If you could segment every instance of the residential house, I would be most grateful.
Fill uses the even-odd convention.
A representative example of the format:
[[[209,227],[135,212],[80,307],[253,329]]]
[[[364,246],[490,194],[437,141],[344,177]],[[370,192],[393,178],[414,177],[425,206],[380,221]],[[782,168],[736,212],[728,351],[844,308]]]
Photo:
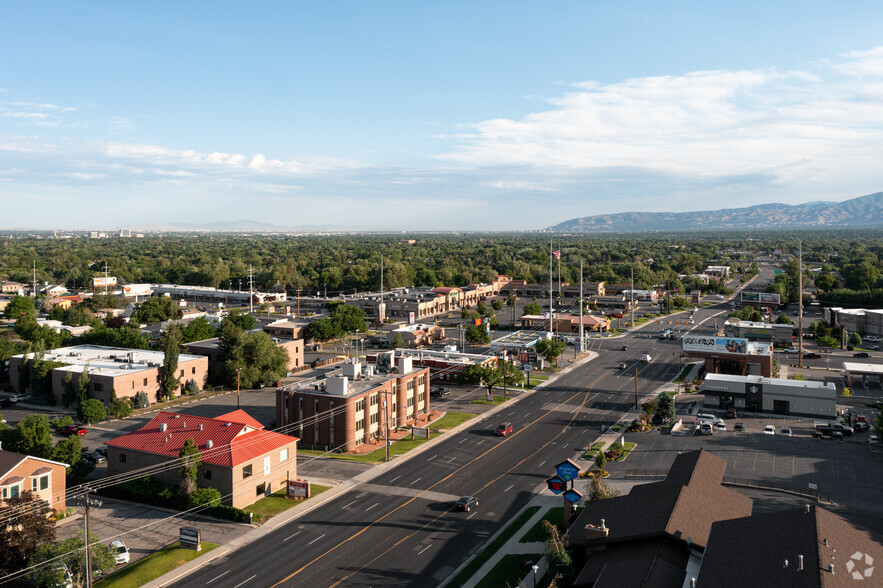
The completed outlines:
[[[60,511],[66,508],[65,494],[66,490],[65,472],[68,464],[0,449],[0,503],[20,496],[23,491],[32,491],[37,498],[44,500],[53,511]]]

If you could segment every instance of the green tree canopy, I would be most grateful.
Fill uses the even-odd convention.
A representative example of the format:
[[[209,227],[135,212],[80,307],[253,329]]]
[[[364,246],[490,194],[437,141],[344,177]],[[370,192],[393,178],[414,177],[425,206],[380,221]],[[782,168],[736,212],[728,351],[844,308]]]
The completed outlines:
[[[490,337],[485,326],[467,325],[465,332],[465,338],[469,343],[476,344],[485,344],[490,342]]]
[[[86,424],[102,421],[107,419],[107,413],[103,402],[97,399],[90,398],[79,403],[78,410],[78,419]]]
[[[67,438],[62,440],[57,443],[53,451],[52,459],[59,462],[69,465],[66,470],[69,474],[71,470],[71,466],[79,462],[82,458],[82,443],[81,438],[77,435],[72,435]]]
[[[237,379],[237,370],[239,370],[240,384],[242,388],[255,388],[261,384],[270,385],[280,380],[287,374],[289,358],[288,352],[274,343],[269,335],[263,332],[256,333],[246,333],[240,336],[228,355],[224,365],[228,383],[235,386]]]
[[[523,310],[523,315],[534,315],[534,316],[542,314],[542,309],[539,304],[532,302],[524,305]]]
[[[178,308],[175,303],[170,297],[162,296],[153,296],[146,299],[131,317],[132,322],[143,324],[153,324],[178,318]]]
[[[183,343],[186,343],[214,338],[217,330],[205,317],[199,317],[186,325],[181,329],[183,338]]]
[[[536,346],[536,350],[543,358],[557,366],[557,359],[563,352],[566,346],[566,344],[562,341],[551,339],[541,339]]]
[[[12,298],[4,309],[4,316],[8,319],[18,320],[23,317],[28,317],[36,318],[36,310],[32,301],[31,298],[17,295]]]
[[[179,452],[179,456],[182,460],[179,470],[181,481],[181,486],[184,492],[189,495],[196,489],[196,485],[198,469],[202,463],[201,458],[202,455],[194,439],[191,437],[187,439]]]
[[[81,530],[76,536],[54,543],[41,543],[31,557],[29,562],[31,566],[37,566],[42,563],[52,560],[56,564],[63,564],[71,574],[73,586],[84,586],[86,577],[85,534]],[[102,542],[98,535],[90,532],[91,567],[94,579],[115,567],[115,550]],[[37,567],[29,576],[41,586],[63,586],[61,572],[58,565],[50,565]]]
[[[339,335],[337,328],[331,319],[327,317],[324,317],[313,321],[307,326],[307,337],[312,340],[322,342],[331,340],[337,337]]]
[[[55,523],[48,516],[49,507],[29,490],[25,490],[20,496],[6,500],[0,506],[0,578],[27,567],[28,562],[40,545],[53,542],[56,535]]]
[[[165,342],[162,384],[162,392],[164,397],[169,398],[173,397],[179,386],[179,380],[177,374],[179,355],[179,349],[178,340],[174,337],[168,337]]]
[[[8,449],[32,456],[51,459],[53,451],[49,418],[44,415],[40,414],[31,414],[24,417],[15,428],[17,445]]]

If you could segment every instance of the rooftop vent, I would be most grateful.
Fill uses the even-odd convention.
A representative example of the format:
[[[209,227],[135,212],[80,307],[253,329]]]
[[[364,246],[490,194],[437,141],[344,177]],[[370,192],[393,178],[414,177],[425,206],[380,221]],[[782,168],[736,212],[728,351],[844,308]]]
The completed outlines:
[[[798,555],[798,571],[803,571],[804,567],[804,556],[802,555]]]
[[[166,423],[162,423],[160,426],[160,430],[161,432],[165,432],[167,429],[167,425]]]
[[[828,564],[828,572],[833,575],[834,573],[834,564]]]
[[[232,423],[230,422],[228,422],[224,425],[227,427],[233,426],[232,425]]]
[[[210,449],[213,447],[213,439],[212,441],[211,439],[207,441],[206,446],[209,450]]]
[[[203,429],[203,424],[200,424],[199,426],[199,430],[202,431]]]
[[[173,418],[176,419],[180,418],[180,415],[179,414],[175,414]]]

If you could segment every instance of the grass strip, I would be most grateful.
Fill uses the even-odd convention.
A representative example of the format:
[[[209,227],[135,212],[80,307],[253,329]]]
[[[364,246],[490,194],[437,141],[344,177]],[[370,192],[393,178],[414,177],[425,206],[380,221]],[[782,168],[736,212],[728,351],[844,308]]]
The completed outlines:
[[[529,529],[519,541],[520,543],[541,542],[545,542],[547,538],[546,532],[543,526],[543,521],[548,521],[557,527],[562,533],[566,531],[563,518],[563,507],[552,507],[546,511],[542,519]],[[577,512],[578,515],[583,509],[583,507],[578,507]]]
[[[194,559],[218,547],[217,544],[201,542],[202,551],[198,552],[180,547],[178,541],[132,564],[97,582],[95,587],[106,588],[138,588],[152,581]]]
[[[483,405],[491,405],[489,404],[497,405],[501,404],[507,400],[501,395],[493,395],[493,401],[491,402],[488,401],[485,396],[474,399],[469,402],[470,404]]]
[[[589,460],[593,459],[599,450],[600,451],[605,445],[606,441],[599,441],[592,446],[585,454],[584,452],[583,459]]]
[[[523,512],[493,541],[484,549],[473,558],[469,562],[446,586],[446,588],[457,588],[461,586],[466,582],[510,539],[540,508],[539,506],[534,506],[528,508]]]
[[[689,372],[693,369],[694,364],[690,363],[685,366],[684,367],[678,376],[674,381],[676,383],[681,383]]]
[[[527,573],[522,570],[521,564],[526,560],[538,561],[542,556],[542,554],[507,554],[499,561],[487,575],[476,584],[476,588],[497,588],[507,586],[519,586],[521,581]]]
[[[244,510],[253,513],[253,522],[260,523],[287,510],[305,502],[305,500],[287,499],[286,489],[283,489],[257,501]],[[330,486],[326,486],[315,484],[310,484],[311,498],[315,497],[331,488]]]

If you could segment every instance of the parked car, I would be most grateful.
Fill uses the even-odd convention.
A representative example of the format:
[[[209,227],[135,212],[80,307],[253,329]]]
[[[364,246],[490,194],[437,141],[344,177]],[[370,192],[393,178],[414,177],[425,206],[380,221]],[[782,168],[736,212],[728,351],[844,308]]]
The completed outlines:
[[[831,435],[832,440],[838,440],[842,441],[844,438],[843,433],[839,431],[833,431]]]
[[[853,354],[854,359],[855,358],[870,358],[870,354],[867,352],[858,352]]]
[[[817,359],[821,358],[821,354],[814,352],[804,352],[803,358],[808,359]]]
[[[628,345],[622,345],[621,348],[622,351],[628,351],[629,347]]]
[[[790,347],[782,350],[783,353],[790,354],[794,354],[798,353],[798,349],[796,348]]]
[[[478,498],[471,496],[464,496],[457,500],[454,505],[454,509],[457,510],[468,512],[473,508],[477,507],[479,503]]]
[[[86,428],[76,424],[73,424],[62,427],[58,429],[58,434],[67,436],[76,435],[81,436],[86,435],[87,431]]]
[[[734,426],[734,432],[745,432],[745,427],[744,423],[740,422],[736,422]]]
[[[645,354],[641,356],[641,361],[647,363],[651,362],[652,359],[650,355],[649,354]]]
[[[879,439],[877,434],[873,433],[872,433],[868,435],[866,442],[870,444],[877,444],[879,443]]]
[[[452,394],[451,393],[450,389],[445,387],[439,387],[431,389],[431,395],[437,397],[446,397]]]
[[[733,418],[731,419],[737,418],[737,411],[733,408],[728,408],[726,412],[726,418]]]
[[[776,434],[776,430],[774,426],[772,425],[766,425],[763,430],[763,434],[768,435],[774,435]]]
[[[23,394],[16,393],[11,396],[10,396],[9,400],[14,404],[16,404],[25,400],[28,396],[24,394]]]
[[[107,461],[106,456],[102,455],[95,451],[87,451],[82,454],[84,459],[94,464],[104,463]]]
[[[495,435],[504,437],[509,434],[511,434],[513,430],[513,426],[511,422],[504,422],[496,427],[495,431]]]
[[[817,431],[813,431],[812,436],[814,438],[823,439],[824,437],[823,433],[821,431],[815,430]]]
[[[714,425],[714,429],[717,431],[726,431],[728,430],[726,424],[723,422],[716,422]]]
[[[782,427],[780,435],[788,437],[792,437],[792,431],[790,427]]]
[[[627,363],[625,362],[621,362],[617,364],[617,368],[620,369],[627,369]]]
[[[94,452],[105,457],[106,459],[107,455],[107,448],[105,447],[100,447],[96,449],[95,448]]]
[[[115,562],[117,565],[122,564],[128,564],[130,561],[130,553],[123,541],[119,540],[116,540],[110,543],[110,547],[115,553]]]
[[[836,432],[848,436],[853,435],[853,428],[839,423],[832,423],[834,424],[817,425],[816,429],[825,435],[830,435]]]
[[[859,413],[854,416],[855,423],[856,422],[868,422],[867,416],[863,414]]]
[[[854,423],[854,428],[853,426],[855,432],[862,432],[870,429],[870,424],[864,421],[858,421]]]
[[[713,435],[714,429],[711,422],[704,421],[699,424],[699,431],[700,435]]]

